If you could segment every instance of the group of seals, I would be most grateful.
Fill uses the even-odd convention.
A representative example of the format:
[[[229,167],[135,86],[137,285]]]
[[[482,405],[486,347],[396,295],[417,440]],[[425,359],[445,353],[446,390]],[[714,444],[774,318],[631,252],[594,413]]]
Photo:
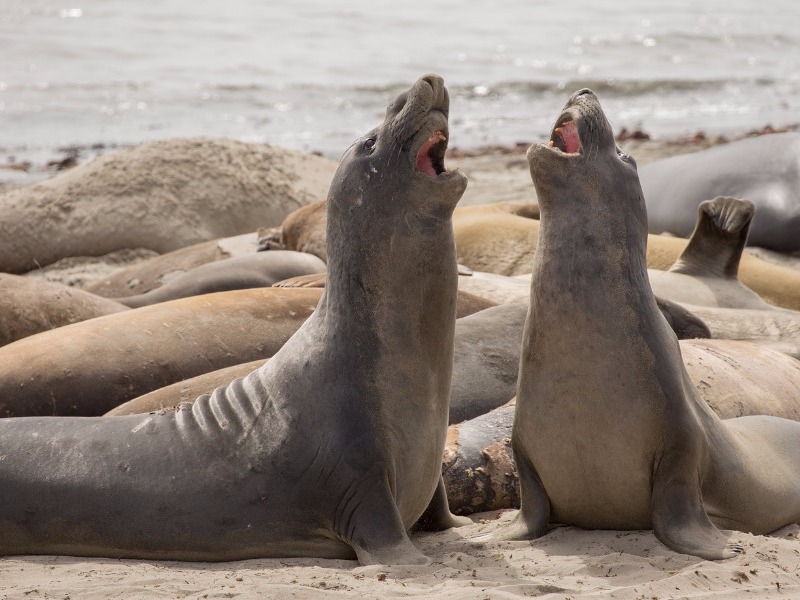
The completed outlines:
[[[447,512],[440,470],[447,422],[457,277],[451,215],[467,184],[462,173],[444,171],[443,159],[448,132],[448,94],[439,76],[424,76],[389,106],[384,123],[357,141],[344,155],[330,188],[328,230],[329,279],[316,312],[264,367],[196,401],[190,409],[165,414],[101,418],[25,418],[0,420],[0,514],[0,550],[3,554],[66,553],[74,555],[218,561],[271,556],[357,557],[363,563],[428,563],[406,534],[436,493],[434,504],[444,511],[433,520],[438,527],[460,523]]]
[[[458,278],[451,216],[467,184],[461,173],[444,170],[449,101],[440,77],[427,75],[389,106],[384,123],[350,146],[335,175],[327,204],[324,259],[329,263],[325,290],[295,290],[322,296],[316,310],[265,365],[247,364],[249,374],[170,412],[99,419],[27,418],[0,421],[0,467],[0,552],[195,560],[223,560],[277,556],[357,557],[363,563],[425,564],[428,560],[412,544],[406,532],[419,519],[433,529],[469,523],[449,513],[441,462],[448,419],[480,419],[463,425],[459,433],[487,440],[508,433],[508,416],[514,413],[513,444],[521,480],[521,513],[498,538],[513,539],[541,536],[551,521],[596,528],[652,528],[669,548],[707,558],[725,558],[739,551],[714,525],[765,533],[800,517],[800,423],[765,416],[720,421],[694,388],[665,315],[686,318],[679,308],[656,300],[646,280],[644,204],[634,161],[619,152],[597,98],[587,89],[574,94],[558,121],[548,146],[532,146],[528,156],[542,214],[529,305],[513,304],[475,314],[476,328],[463,332],[459,403],[451,394]],[[505,400],[516,377],[517,358],[519,322],[527,311],[516,402],[479,417]],[[506,439],[487,445],[504,469],[511,465]],[[496,347],[478,351],[485,327],[501,328]],[[495,391],[472,398],[488,371],[496,380]],[[17,387],[35,387],[35,378],[21,374]],[[445,472],[462,458],[445,453]],[[514,502],[511,486],[499,495]]]
[[[728,558],[741,551],[718,527],[766,534],[800,518],[800,422],[760,415],[721,421],[695,391],[683,366],[677,340],[658,310],[646,276],[647,217],[635,162],[617,148],[610,126],[594,94],[586,88],[572,95],[556,123],[549,144],[532,145],[527,154],[540,205],[541,225],[533,269],[529,318],[524,335],[512,443],[521,483],[521,508],[514,522],[498,536],[509,540],[543,536],[552,522],[602,529],[651,529],[670,549],[708,559]]]

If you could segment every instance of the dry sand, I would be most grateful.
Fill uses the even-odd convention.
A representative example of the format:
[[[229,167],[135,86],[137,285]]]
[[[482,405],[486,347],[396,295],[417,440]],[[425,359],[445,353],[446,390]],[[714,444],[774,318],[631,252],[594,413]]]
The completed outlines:
[[[678,598],[773,599],[800,598],[800,526],[790,526],[771,536],[756,536],[735,532],[731,535],[745,547],[745,553],[731,560],[713,562],[674,553],[658,542],[651,532],[588,531],[562,526],[535,542],[476,543],[465,539],[491,531],[512,517],[516,511],[473,515],[475,525],[439,533],[414,533],[412,540],[434,561],[427,567],[360,566],[354,561],[310,559],[264,559],[223,563],[190,563],[41,556],[0,558],[0,598],[16,599],[169,598],[374,598],[397,597],[452,598],[510,598],[532,597],[563,600],[592,599],[646,600]],[[464,204],[504,201],[531,202],[533,196],[523,147],[466,154],[454,152],[447,165],[460,167],[471,177]],[[127,252],[98,259],[71,259],[36,274],[50,279],[85,284],[124,264],[143,259],[152,253]],[[703,140],[698,144],[633,141],[625,144],[640,163],[709,145]]]
[[[658,542],[651,532],[588,531],[561,526],[535,542],[478,543],[465,539],[491,531],[511,518],[515,511],[504,511],[496,521],[497,513],[474,514],[479,523],[456,530],[414,535],[413,540],[433,561],[426,567],[359,566],[355,561],[308,559],[263,559],[222,563],[187,563],[41,556],[0,559],[0,597],[12,599],[56,598],[61,599],[140,598],[372,598],[405,597],[468,599],[536,597],[555,600],[600,599],[633,600],[659,600],[683,598],[770,599],[800,598],[800,527],[790,526],[771,537],[734,533],[746,551],[732,560],[712,562],[674,553]]]

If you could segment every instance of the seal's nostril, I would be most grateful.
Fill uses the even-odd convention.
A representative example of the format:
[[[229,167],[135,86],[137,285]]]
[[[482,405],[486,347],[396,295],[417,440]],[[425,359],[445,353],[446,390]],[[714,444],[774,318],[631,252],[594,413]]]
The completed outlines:
[[[443,79],[439,75],[433,74],[429,74],[422,77],[421,79],[427,82],[435,91],[441,89],[443,86]]]
[[[575,93],[574,95],[576,98],[583,95],[589,95],[594,94],[592,90],[588,88],[583,88]]]

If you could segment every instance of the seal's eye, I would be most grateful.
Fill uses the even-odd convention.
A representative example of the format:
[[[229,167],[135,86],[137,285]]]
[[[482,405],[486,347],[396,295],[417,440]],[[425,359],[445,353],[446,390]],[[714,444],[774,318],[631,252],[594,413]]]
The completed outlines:
[[[370,150],[374,149],[376,141],[374,138],[369,138],[364,142],[363,146],[365,150]]]

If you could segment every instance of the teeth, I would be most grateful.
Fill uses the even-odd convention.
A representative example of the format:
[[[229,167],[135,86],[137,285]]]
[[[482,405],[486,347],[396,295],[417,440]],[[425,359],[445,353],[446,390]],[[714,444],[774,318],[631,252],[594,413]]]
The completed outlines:
[[[556,127],[554,131],[556,134],[561,135],[563,130],[562,129],[561,127]]]
[[[552,140],[550,140],[547,145],[550,147],[554,147],[554,141]]]
[[[436,132],[438,135],[440,141],[446,141],[447,139],[443,134],[442,132]]]

